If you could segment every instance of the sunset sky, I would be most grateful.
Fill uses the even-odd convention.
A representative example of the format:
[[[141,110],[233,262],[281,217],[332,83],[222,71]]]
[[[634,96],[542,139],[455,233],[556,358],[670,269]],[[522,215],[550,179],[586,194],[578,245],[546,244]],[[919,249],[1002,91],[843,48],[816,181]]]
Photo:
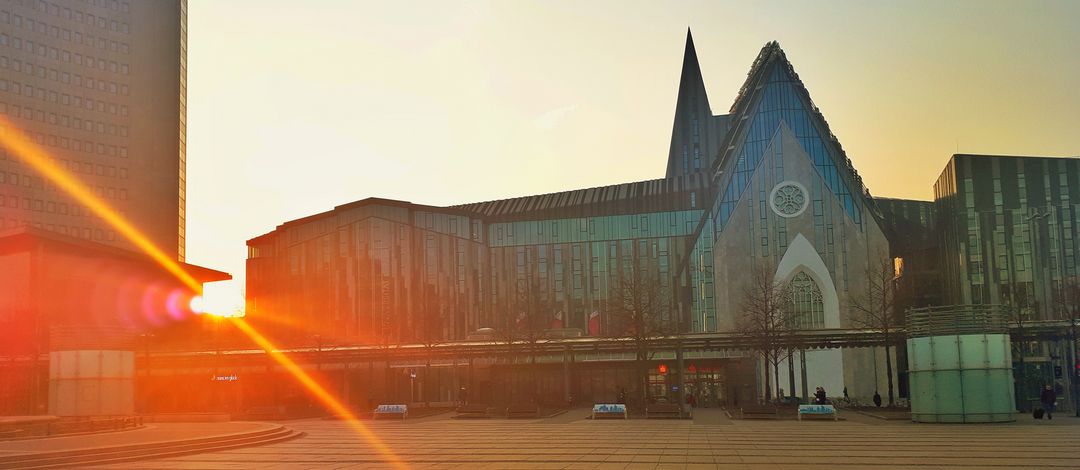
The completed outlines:
[[[1080,2],[704,2],[397,2],[237,0],[189,0],[187,262],[228,271],[239,280],[224,289],[238,289],[244,278],[245,241],[288,221],[373,195],[439,206],[658,178],[664,175],[686,30],[691,26],[714,114],[725,114],[758,51],[767,41],[778,40],[873,195],[930,200],[934,181],[953,152],[1080,156]]]

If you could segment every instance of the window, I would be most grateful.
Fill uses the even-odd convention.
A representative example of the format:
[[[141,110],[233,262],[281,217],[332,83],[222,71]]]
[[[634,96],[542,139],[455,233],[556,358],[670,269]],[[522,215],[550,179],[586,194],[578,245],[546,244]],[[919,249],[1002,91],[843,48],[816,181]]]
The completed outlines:
[[[800,271],[792,280],[790,284],[792,303],[792,312],[791,321],[796,329],[817,329],[824,328],[823,298],[819,286],[805,271]]]

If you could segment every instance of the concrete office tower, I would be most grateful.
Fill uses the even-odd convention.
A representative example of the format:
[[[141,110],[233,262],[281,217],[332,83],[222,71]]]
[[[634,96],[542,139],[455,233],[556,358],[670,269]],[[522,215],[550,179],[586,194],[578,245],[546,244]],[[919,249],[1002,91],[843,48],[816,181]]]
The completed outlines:
[[[161,248],[180,261],[184,259],[186,138],[186,0],[128,1],[108,0],[60,1],[15,0],[0,2],[0,112],[7,120],[3,134],[33,141],[110,205],[125,214]],[[128,241],[8,151],[0,151],[0,230],[25,225],[121,247],[129,247]]]

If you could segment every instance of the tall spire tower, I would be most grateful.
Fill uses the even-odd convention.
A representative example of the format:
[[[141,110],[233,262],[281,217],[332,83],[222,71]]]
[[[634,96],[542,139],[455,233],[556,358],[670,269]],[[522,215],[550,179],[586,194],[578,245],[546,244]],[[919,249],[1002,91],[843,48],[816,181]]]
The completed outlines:
[[[670,148],[666,174],[667,177],[683,175],[710,168],[715,152],[715,147],[722,131],[726,130],[726,119],[713,118],[707,96],[691,32],[688,28]]]

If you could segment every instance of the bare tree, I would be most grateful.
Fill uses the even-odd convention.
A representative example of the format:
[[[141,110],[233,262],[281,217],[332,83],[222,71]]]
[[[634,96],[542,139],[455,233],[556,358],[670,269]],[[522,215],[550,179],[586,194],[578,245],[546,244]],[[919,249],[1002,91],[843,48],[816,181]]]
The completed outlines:
[[[497,340],[507,345],[507,358],[515,361],[523,353],[528,355],[530,363],[530,373],[534,375],[536,362],[537,344],[544,337],[545,331],[554,318],[551,305],[544,296],[537,280],[524,277],[518,279],[513,292],[514,296],[506,305],[507,310],[496,330]],[[510,402],[514,402],[516,367],[508,367],[508,384],[507,397]],[[536,399],[535,377],[533,376],[533,392],[531,398]]]
[[[546,330],[550,327],[554,317],[551,304],[543,294],[538,282],[531,282],[526,279],[518,282],[516,304],[518,314],[512,327],[516,337],[521,341],[529,357],[532,382],[531,389],[535,401],[537,392],[537,345],[540,340],[544,339]]]
[[[421,312],[416,337],[425,348],[425,368],[422,380],[427,380],[432,373],[431,361],[436,347],[444,341],[444,321],[440,298],[434,285],[425,285],[426,294]],[[428,394],[423,394],[425,407],[429,406]]]
[[[743,337],[748,339],[752,349],[762,357],[766,367],[764,396],[769,400],[773,395],[769,366],[774,367],[774,375],[778,378],[777,366],[791,351],[785,340],[793,326],[793,322],[790,316],[790,293],[787,285],[776,281],[772,275],[775,270],[760,266],[751,271],[749,283],[745,286],[740,304],[740,311],[737,318],[736,331]]]
[[[902,309],[905,302],[896,269],[890,258],[881,252],[875,261],[871,260],[865,271],[866,289],[861,295],[852,296],[851,304],[854,310],[851,320],[852,324],[857,327],[876,331],[885,350],[888,403],[890,407],[895,405],[892,359],[890,353],[896,329],[903,325]],[[875,388],[878,380],[875,376]]]
[[[668,318],[670,296],[665,295],[666,291],[656,275],[646,270],[635,267],[622,273],[613,291],[610,309],[614,326],[612,335],[629,337],[633,343],[636,367],[643,403],[648,403],[648,362],[652,359],[654,352],[651,347],[652,339],[671,332],[670,322]]]

